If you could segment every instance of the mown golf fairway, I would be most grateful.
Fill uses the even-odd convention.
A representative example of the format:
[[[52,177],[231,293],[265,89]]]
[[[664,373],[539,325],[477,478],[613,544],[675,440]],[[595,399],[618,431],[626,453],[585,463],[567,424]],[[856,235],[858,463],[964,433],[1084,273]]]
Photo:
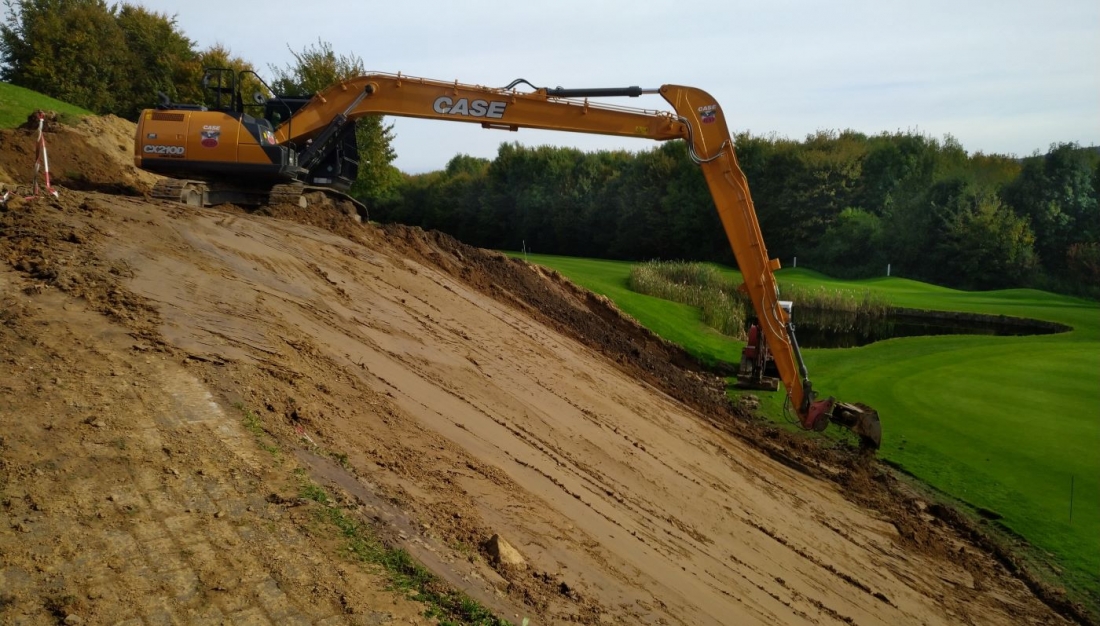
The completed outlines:
[[[1100,304],[1033,290],[963,292],[898,278],[841,282],[804,269],[779,271],[780,282],[880,292],[895,306],[1025,317],[1053,321],[1074,327],[1073,332],[1032,337],[942,336],[893,339],[858,348],[805,350],[806,360],[816,388],[829,395],[874,406],[883,418],[883,445],[880,456],[953,497],[1003,517],[998,522],[1052,556],[1065,569],[1065,583],[1088,594],[1094,604],[1100,596]],[[704,327],[693,308],[634,293],[625,288],[630,263],[535,255],[528,260],[555,269],[578,284],[612,298],[620,308],[663,337],[680,344],[703,359],[736,362],[742,345]]]

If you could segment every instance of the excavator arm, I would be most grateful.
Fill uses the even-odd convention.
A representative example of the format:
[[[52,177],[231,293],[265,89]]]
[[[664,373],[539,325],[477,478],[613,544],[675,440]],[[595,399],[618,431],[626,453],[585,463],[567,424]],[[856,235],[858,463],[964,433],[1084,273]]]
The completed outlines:
[[[635,87],[604,89],[537,88],[520,79],[502,89],[386,74],[371,74],[340,82],[320,92],[274,130],[274,143],[280,146],[300,146],[307,159],[317,152],[348,123],[362,116],[373,114],[476,123],[486,128],[512,130],[531,128],[644,138],[659,141],[685,139],[692,159],[700,165],[755,310],[761,332],[802,427],[821,431],[831,420],[854,431],[868,447],[877,448],[881,440],[877,413],[864,407],[817,399],[800,355],[789,314],[781,305],[774,273],[780,266],[778,260],[769,259],[745,176],[739,166],[726,120],[719,104],[710,94],[696,88],[671,84],[648,90]],[[589,98],[635,95],[660,94],[671,106],[673,111],[657,111],[590,103]],[[520,83],[531,87],[530,92],[516,89]]]
[[[780,266],[779,261],[768,257],[745,176],[738,163],[728,126],[720,106],[711,95],[697,88],[667,84],[653,91],[632,87],[617,89],[556,89],[538,88],[526,93],[513,89],[520,81],[501,89],[374,73],[340,83],[323,91],[276,130],[277,141],[302,143],[325,132],[337,120],[352,120],[367,113],[477,123],[487,128],[512,130],[531,128],[645,138],[660,141],[679,139],[687,141],[689,154],[702,169],[758,319],[759,326],[802,427],[822,431],[832,420],[854,431],[868,447],[878,448],[881,437],[878,414],[868,408],[817,399],[798,348],[789,314],[781,305],[774,273]],[[650,111],[590,103],[588,97],[637,96],[646,93],[658,93],[671,105],[673,112]]]
[[[542,89],[526,93],[508,89],[498,89],[385,74],[373,74],[360,77],[332,86],[316,95],[313,100],[275,130],[278,143],[291,142],[300,144],[319,135],[341,115],[350,120],[368,114],[381,114],[407,117],[478,123],[487,128],[514,130],[532,128],[666,140],[687,137],[687,131],[683,123],[670,113],[591,104],[586,101],[571,101],[552,95],[553,90]]]
[[[753,304],[763,342],[775,364],[801,427],[822,432],[831,421],[852,431],[859,436],[863,447],[877,449],[881,443],[881,428],[878,413],[866,406],[837,402],[834,398],[818,399],[810,381],[795,335],[795,328],[788,310],[782,306],[774,271],[781,268],[779,260],[769,258],[757,218],[746,177],[739,165],[729,130],[720,106],[707,92],[691,87],[664,85],[659,92],[672,106],[688,130],[689,154],[702,170],[744,281],[742,288],[747,292]]]

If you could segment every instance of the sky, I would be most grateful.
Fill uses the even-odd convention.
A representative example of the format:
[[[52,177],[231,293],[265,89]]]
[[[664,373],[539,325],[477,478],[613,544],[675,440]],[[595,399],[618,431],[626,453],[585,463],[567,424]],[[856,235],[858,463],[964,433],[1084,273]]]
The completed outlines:
[[[1100,3],[1096,0],[829,0],[704,0],[673,2],[602,0],[476,0],[373,2],[267,0],[261,3],[205,0],[130,0],[175,18],[182,32],[202,48],[218,43],[252,63],[264,77],[292,62],[292,54],[323,39],[339,54],[358,55],[368,70],[499,87],[521,77],[539,86],[594,87],[689,85],[706,90],[718,100],[732,131],[801,139],[819,130],[853,130],[869,134],[913,130],[939,139],[951,134],[968,151],[1026,156],[1061,141],[1100,146]],[[515,132],[482,129],[479,125],[392,117],[397,167],[410,174],[442,169],[457,153],[492,159],[502,142],[576,147],[585,150],[646,149],[654,144],[643,140],[522,129]],[[612,100],[617,104],[664,110],[670,107],[658,96]]]

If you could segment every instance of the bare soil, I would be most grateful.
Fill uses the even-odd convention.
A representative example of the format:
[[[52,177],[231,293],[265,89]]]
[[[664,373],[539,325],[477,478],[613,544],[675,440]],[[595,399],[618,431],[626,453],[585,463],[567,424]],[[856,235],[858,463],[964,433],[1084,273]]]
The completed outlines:
[[[305,476],[329,488],[341,510],[373,525],[386,540],[405,548],[440,577],[515,623],[652,624],[1059,624],[1076,615],[1074,607],[1019,577],[1010,555],[992,553],[949,514],[914,497],[869,458],[843,448],[827,449],[769,427],[728,404],[721,379],[625,317],[604,299],[579,289],[552,272],[413,228],[357,224],[342,213],[277,206],[251,214],[232,207],[196,210],[137,197],[64,190],[58,200],[11,203],[0,220],[0,623],[75,623],[432,623],[421,606],[390,590],[376,570],[350,560],[339,533],[318,522],[317,503],[297,497]],[[523,564],[495,562],[484,544],[495,534],[517,548]]]
[[[150,191],[159,176],[134,168],[135,123],[113,116],[88,116],[71,126],[57,122],[55,114],[48,114],[44,135],[52,184],[72,189],[104,191],[131,194],[140,194]],[[37,121],[30,120],[21,128],[0,130],[0,182],[9,187],[29,186],[34,182],[38,131]],[[40,185],[44,180],[39,173]]]

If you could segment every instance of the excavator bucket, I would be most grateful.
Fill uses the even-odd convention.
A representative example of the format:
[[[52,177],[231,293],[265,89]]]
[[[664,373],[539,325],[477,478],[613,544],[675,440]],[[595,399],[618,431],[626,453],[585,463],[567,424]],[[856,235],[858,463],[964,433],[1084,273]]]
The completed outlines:
[[[877,411],[865,405],[860,405],[844,403],[836,403],[833,409],[832,421],[847,428],[860,437],[863,448],[878,449],[881,444],[881,425]]]

